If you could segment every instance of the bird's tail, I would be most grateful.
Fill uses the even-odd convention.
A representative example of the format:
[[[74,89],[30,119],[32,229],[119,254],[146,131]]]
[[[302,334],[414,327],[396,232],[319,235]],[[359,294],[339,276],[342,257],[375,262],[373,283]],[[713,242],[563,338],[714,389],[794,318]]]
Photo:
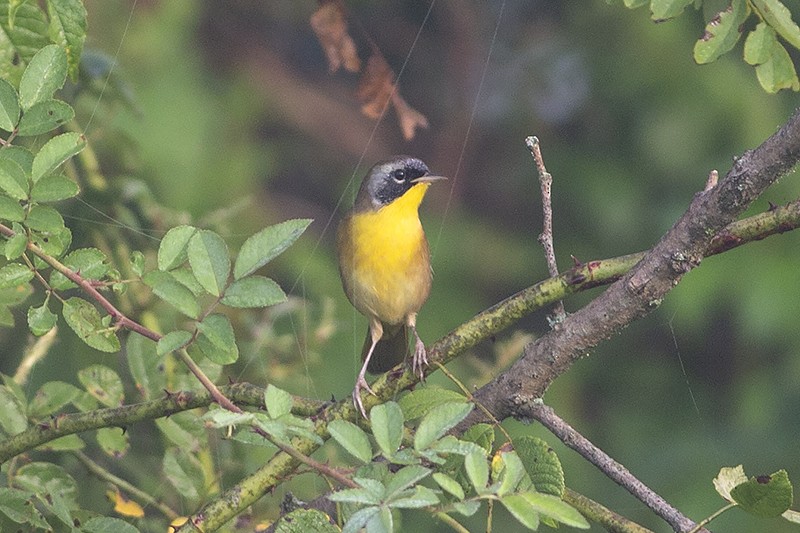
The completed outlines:
[[[406,325],[394,326],[384,326],[383,336],[376,345],[368,365],[367,370],[373,374],[382,373],[387,371],[403,361],[407,355],[409,346],[408,337],[408,329]],[[368,329],[362,352],[362,360],[366,357],[371,345],[371,337]]]

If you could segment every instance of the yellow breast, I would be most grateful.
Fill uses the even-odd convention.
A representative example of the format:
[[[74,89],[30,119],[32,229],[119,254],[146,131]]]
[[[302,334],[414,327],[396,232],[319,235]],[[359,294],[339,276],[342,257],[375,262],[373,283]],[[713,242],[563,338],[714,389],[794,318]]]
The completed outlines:
[[[347,296],[355,307],[363,314],[377,318],[387,324],[402,324],[408,314],[417,312],[427,298],[430,290],[431,274],[428,246],[418,215],[418,209],[429,184],[421,183],[411,188],[401,197],[376,211],[355,212],[345,218],[339,228],[337,239],[340,271]]]

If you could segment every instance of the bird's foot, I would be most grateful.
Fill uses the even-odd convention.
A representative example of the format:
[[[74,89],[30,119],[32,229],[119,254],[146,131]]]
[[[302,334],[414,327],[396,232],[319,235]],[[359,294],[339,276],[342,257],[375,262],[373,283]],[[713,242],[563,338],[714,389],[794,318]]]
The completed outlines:
[[[363,373],[358,376],[352,395],[354,405],[366,420],[367,416],[361,396],[361,391],[365,390],[374,396],[376,395],[367,382]]]
[[[412,371],[423,381],[425,377],[424,370],[428,365],[427,352],[424,344],[420,338],[416,335],[416,339],[414,351],[412,358]]]

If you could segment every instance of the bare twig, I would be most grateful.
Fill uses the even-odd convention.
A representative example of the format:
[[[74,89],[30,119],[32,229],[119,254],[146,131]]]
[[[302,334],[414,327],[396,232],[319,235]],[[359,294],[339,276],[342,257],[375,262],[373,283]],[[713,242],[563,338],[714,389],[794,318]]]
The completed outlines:
[[[543,246],[549,274],[553,277],[558,275],[558,269],[555,254],[553,240],[552,183],[552,176],[546,169],[543,159],[538,138],[534,136],[528,136],[525,141],[535,161],[541,189],[543,216],[543,229],[538,238],[539,243]],[[552,326],[562,322],[566,316],[563,301],[559,300],[553,307],[553,311],[549,318]]]
[[[718,180],[719,175],[717,170],[711,170],[709,173],[704,190],[704,191],[708,191],[717,186]]]
[[[634,476],[621,464],[617,462],[583,436],[557,415],[552,408],[539,401],[531,403],[528,413],[543,425],[564,443],[593,464],[611,479],[624,488],[650,508],[653,512],[665,520],[675,531],[684,533],[696,529],[696,524],[669,504],[661,497]]]

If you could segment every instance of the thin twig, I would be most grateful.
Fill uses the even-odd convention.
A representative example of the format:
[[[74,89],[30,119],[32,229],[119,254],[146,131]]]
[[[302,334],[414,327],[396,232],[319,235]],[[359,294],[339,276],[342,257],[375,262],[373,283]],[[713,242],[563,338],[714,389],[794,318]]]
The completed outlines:
[[[566,488],[562,497],[563,500],[577,509],[588,519],[601,525],[610,533],[653,533],[653,531],[642,526],[614,512],[597,502],[573,490]]]
[[[535,161],[541,189],[543,217],[543,229],[538,238],[539,243],[543,246],[549,273],[551,277],[559,275],[555,254],[553,240],[552,183],[552,176],[546,169],[541,152],[538,138],[534,136],[528,136],[525,141]],[[553,307],[553,311],[549,318],[552,326],[562,322],[566,316],[563,301],[559,300]]]
[[[628,491],[647,506],[656,514],[665,520],[677,532],[687,533],[695,529],[698,525],[669,504],[660,496],[630,473],[626,468],[597,447],[557,415],[552,408],[540,402],[536,402],[529,408],[529,413],[565,444],[577,452],[603,472],[607,476]]]
[[[25,384],[32,369],[48,352],[52,346],[56,338],[58,329],[55,325],[52,329],[37,339],[26,351],[13,377],[14,381],[21,386]]]

